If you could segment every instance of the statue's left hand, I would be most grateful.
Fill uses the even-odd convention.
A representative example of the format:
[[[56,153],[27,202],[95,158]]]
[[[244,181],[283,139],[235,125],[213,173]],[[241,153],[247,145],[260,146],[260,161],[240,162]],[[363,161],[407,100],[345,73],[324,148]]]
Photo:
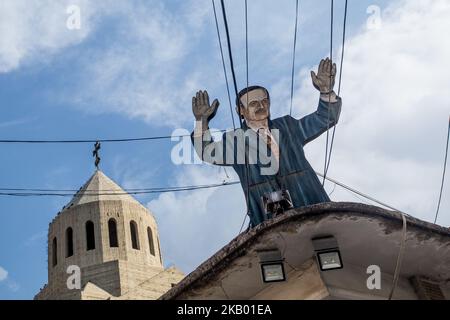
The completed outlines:
[[[331,62],[333,61],[328,58],[321,60],[318,70],[317,75],[311,70],[311,76],[314,87],[318,90],[323,94],[328,94],[332,92],[334,87],[335,82],[336,70],[336,64]]]

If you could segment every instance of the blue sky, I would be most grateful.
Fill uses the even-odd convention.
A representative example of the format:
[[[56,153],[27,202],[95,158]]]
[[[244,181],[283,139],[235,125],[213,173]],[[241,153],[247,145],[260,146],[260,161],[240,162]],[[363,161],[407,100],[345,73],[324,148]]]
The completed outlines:
[[[114,138],[166,135],[178,128],[192,129],[191,98],[196,90],[205,88],[222,102],[219,111],[212,124],[215,128],[231,128],[231,122],[211,5],[210,1],[63,1],[30,1],[4,0],[0,5],[0,139],[81,139]],[[450,27],[446,17],[450,11],[449,2],[436,0],[392,1],[350,1],[346,53],[342,90],[343,108],[329,175],[421,219],[432,221],[438,195],[449,109],[444,93],[450,81],[448,73],[450,44],[440,33]],[[219,189],[137,197],[157,216],[166,266],[174,264],[187,273],[237,235],[244,213],[245,202],[239,185]],[[30,198],[0,197],[0,299],[31,299],[47,281],[46,234],[49,222],[69,199],[48,197]],[[290,71],[295,1],[249,0],[249,65],[250,83],[265,85],[271,92],[273,117],[284,115],[289,109]],[[32,145],[0,144],[0,187],[19,187],[74,189],[80,187],[94,171],[91,144]],[[161,141],[103,144],[101,170],[125,188],[218,183],[225,179],[224,171],[208,165],[174,165],[169,156],[175,142]],[[314,111],[318,97],[308,74],[329,51],[329,1],[301,0],[297,56],[294,115],[299,117]],[[239,87],[245,84],[244,1],[226,1]],[[322,170],[325,140],[321,137],[305,150],[314,169]],[[66,7],[76,3],[81,9],[81,30],[66,29]],[[339,58],[344,1],[336,0],[335,59]],[[377,28],[367,28],[367,20],[373,15],[366,10],[372,4],[381,9],[381,25]],[[450,225],[448,187],[445,188],[439,224]],[[336,201],[362,201],[337,187],[331,198]]]

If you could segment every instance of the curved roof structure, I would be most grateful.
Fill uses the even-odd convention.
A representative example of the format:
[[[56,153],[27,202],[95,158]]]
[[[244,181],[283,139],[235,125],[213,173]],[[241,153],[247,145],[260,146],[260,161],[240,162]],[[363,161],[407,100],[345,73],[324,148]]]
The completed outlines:
[[[343,261],[344,269],[320,272],[320,277],[327,288],[329,297],[339,297],[356,298],[360,297],[386,298],[389,294],[403,233],[402,214],[373,206],[356,203],[340,202],[329,202],[295,209],[263,223],[246,233],[242,233],[192,272],[176,286],[160,298],[164,299],[255,299],[269,285],[262,282],[258,251],[277,248],[282,254],[288,279],[308,261],[314,261],[315,254],[311,239],[318,237],[330,235],[336,238]],[[425,276],[437,280],[447,286],[450,282],[450,229],[407,216],[406,220],[407,224],[405,251],[395,298],[415,299],[414,291],[410,286],[408,279],[413,276]],[[370,264],[380,266],[384,279],[382,289],[378,292],[369,291],[366,286],[367,268]],[[283,288],[283,284],[277,284],[279,289],[265,299],[287,298],[282,294],[290,288]]]
[[[102,172],[103,171],[97,170],[94,173],[75,195],[72,199],[64,208],[67,209],[74,206],[94,202],[104,201],[108,200],[121,201],[136,203],[142,205],[138,201],[125,191],[116,183]]]

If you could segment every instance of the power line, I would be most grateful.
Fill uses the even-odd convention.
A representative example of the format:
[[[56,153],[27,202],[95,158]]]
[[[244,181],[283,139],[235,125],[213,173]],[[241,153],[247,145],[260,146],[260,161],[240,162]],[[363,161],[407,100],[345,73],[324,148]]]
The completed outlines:
[[[368,201],[354,193],[347,189],[344,189],[344,190],[355,198],[359,200],[361,203],[370,204]],[[333,185],[336,186],[336,184]]]
[[[247,106],[248,108],[249,94],[248,96],[249,78],[249,70],[248,49],[248,7],[247,0],[245,0],[245,30],[246,62],[246,82],[247,92],[246,96],[247,102]],[[245,212],[243,221],[239,231],[239,235],[240,234],[244,226],[246,220],[250,213],[249,200],[249,172],[247,158],[247,152],[245,156],[246,172],[247,187],[246,190],[246,201],[247,211]]]
[[[340,69],[339,73],[338,92],[338,96],[340,96],[341,88],[342,74],[344,58],[345,49],[346,27],[347,18],[347,14],[348,0],[345,0],[344,16],[343,27],[342,48],[341,53]],[[330,150],[328,160],[328,161],[326,166],[325,177],[327,173],[329,168],[334,142],[336,128],[337,124],[336,123],[333,127],[332,137],[330,146]]]
[[[81,191],[89,193],[93,191],[94,195],[98,191],[86,190],[82,190],[82,188],[76,189],[57,189],[43,188],[45,189],[39,188],[0,188],[0,191],[15,191],[38,192],[79,192]],[[202,185],[196,185],[165,187],[139,188],[124,188],[121,190],[128,192],[154,191],[164,190],[169,189],[178,189],[191,188],[204,187],[211,186],[211,184],[204,184]],[[117,190],[111,189],[102,189],[101,192],[117,192]]]
[[[405,214],[402,214],[402,238],[400,247],[399,252],[397,257],[396,266],[394,272],[393,284],[390,293],[388,297],[388,300],[392,300],[393,295],[397,286],[398,281],[403,260],[404,253],[407,234],[407,222],[405,216]]]
[[[334,192],[336,187],[336,184],[333,184],[333,189],[331,191],[328,195],[330,198],[331,196]]]
[[[343,27],[342,47],[341,53],[340,70],[339,80],[338,87],[338,96],[340,95],[341,89],[341,85],[342,73],[344,58],[345,49],[346,31],[347,16],[348,4],[348,0],[345,0],[344,16]]]
[[[234,181],[232,182],[228,182],[215,184],[179,187],[175,187],[148,189],[135,189],[141,191],[117,192],[113,190],[100,190],[100,192],[94,191],[85,190],[82,192],[89,196],[112,195],[134,195],[147,194],[160,193],[173,192],[190,191],[202,189],[214,188],[223,186],[234,185],[240,183],[239,181]],[[9,192],[0,192],[0,196],[30,197],[31,196],[49,196],[72,197],[79,195],[79,190],[76,192],[68,192],[63,190],[49,189],[24,189],[4,188],[0,190],[9,191]],[[45,190],[43,191],[30,191],[28,190]],[[24,190],[21,193],[20,190]],[[17,191],[17,192],[11,192],[12,191]]]
[[[238,90],[236,78],[232,53],[231,44],[228,25],[224,0],[221,0],[221,4],[222,12],[224,23],[226,35],[228,51],[230,63],[230,67],[232,74],[233,81],[235,93],[236,97],[238,97]],[[241,111],[240,104],[238,102],[238,107],[239,113],[238,117],[241,129],[242,128]]]
[[[293,99],[294,81],[295,61],[296,49],[298,21],[298,14],[299,0],[296,0],[296,13],[295,22],[294,37],[293,52],[292,65],[291,76],[291,80],[290,105],[290,117],[292,114]]]
[[[230,93],[228,79],[223,52],[219,27],[218,22],[214,0],[210,0],[212,1],[214,15],[217,34],[219,45],[222,63],[223,70],[226,83],[227,92],[229,103],[230,112],[234,129],[236,129],[233,111],[232,108],[231,96]]]
[[[327,177],[316,171],[316,174],[322,177],[327,180],[336,184],[341,187],[346,189],[354,193],[380,205],[390,209],[396,211],[403,213],[409,216],[409,215],[393,207],[374,198],[361,192],[342,183],[334,179]]]
[[[101,190],[101,192],[96,192],[88,193],[89,196],[98,195],[112,195],[145,194],[171,192],[192,191],[202,189],[213,188],[239,184],[241,181],[233,181],[228,182],[213,184],[197,185],[174,187],[144,188],[132,189],[124,189],[124,191],[129,190],[129,192],[108,192],[113,190]],[[74,191],[74,189],[48,189],[38,188],[34,189],[30,188],[0,188],[0,191],[23,191],[21,192],[0,192],[0,196],[24,196],[22,197],[31,196],[76,196],[80,190],[75,190],[78,192],[68,192],[70,191]],[[381,201],[374,198],[338,181],[329,177],[326,177],[327,180],[343,188],[380,205],[389,209],[406,214],[400,210]],[[316,171],[315,173],[323,178],[323,175]],[[89,191],[86,190],[82,192]]]
[[[98,142],[102,143],[125,142],[147,141],[154,140],[159,140],[177,138],[190,137],[190,134],[186,134],[184,135],[171,135],[157,136],[147,137],[129,138],[107,139],[89,139],[83,140],[79,139],[59,140],[31,140],[29,139],[25,140],[15,139],[11,139],[7,140],[7,139],[0,140],[0,143],[10,143],[17,144],[15,143],[32,144],[61,144],[68,143],[66,144],[73,143],[94,143]],[[212,133],[221,132],[227,132],[223,129],[221,130],[211,130]]]
[[[331,0],[330,15],[330,57],[329,57],[331,64],[329,72],[330,72],[330,77],[329,82],[330,88],[328,89],[331,89],[331,85],[333,74],[332,76],[333,64],[333,37],[334,15],[334,0]],[[330,112],[331,98],[331,94],[329,91],[328,96],[328,102],[327,119],[326,142],[326,148],[324,164],[324,170],[322,186],[324,186],[325,185],[327,169],[328,150],[329,140],[329,122]]]
[[[246,214],[245,213],[243,221],[240,228],[238,235],[241,234],[242,230],[244,226],[248,215]]]
[[[249,58],[248,35],[248,7],[247,0],[245,0],[245,45],[246,51],[245,49],[246,57],[246,76],[247,96],[247,107],[248,105],[249,97],[248,97],[249,77]]]
[[[448,153],[449,142],[450,134],[450,115],[449,117],[449,123],[447,137],[446,148],[445,155],[444,166],[443,171],[441,184],[439,198],[436,213],[434,221],[434,223],[436,223],[440,207],[441,200],[445,177],[446,170],[446,166]]]
[[[232,74],[233,82],[235,91],[236,99],[237,100],[239,95],[238,90],[235,72],[232,53],[231,42],[230,37],[224,0],[221,0],[221,5],[226,35],[228,51],[230,63],[230,67]],[[249,204],[249,184],[250,186],[249,177],[249,171],[247,155],[247,151],[245,149],[245,161],[246,183],[247,187],[245,191],[246,193],[246,202],[247,208],[246,215],[249,215],[250,211]],[[245,31],[246,53],[246,65],[247,85],[248,89],[248,23],[247,10],[247,0],[245,2]],[[243,122],[241,118],[241,104],[238,100],[238,116],[240,127],[243,130]],[[247,102],[248,100],[248,91],[247,93]]]

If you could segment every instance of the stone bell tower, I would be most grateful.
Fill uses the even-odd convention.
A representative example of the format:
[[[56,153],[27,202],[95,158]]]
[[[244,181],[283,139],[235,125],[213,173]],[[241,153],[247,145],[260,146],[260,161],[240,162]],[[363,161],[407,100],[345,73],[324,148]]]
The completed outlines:
[[[49,225],[48,238],[48,282],[35,297],[35,299],[156,299],[181,280],[185,276],[175,267],[164,269],[156,220],[151,212],[98,169]],[[73,268],[79,267],[81,279],[81,289],[68,289],[67,279],[73,274]]]

